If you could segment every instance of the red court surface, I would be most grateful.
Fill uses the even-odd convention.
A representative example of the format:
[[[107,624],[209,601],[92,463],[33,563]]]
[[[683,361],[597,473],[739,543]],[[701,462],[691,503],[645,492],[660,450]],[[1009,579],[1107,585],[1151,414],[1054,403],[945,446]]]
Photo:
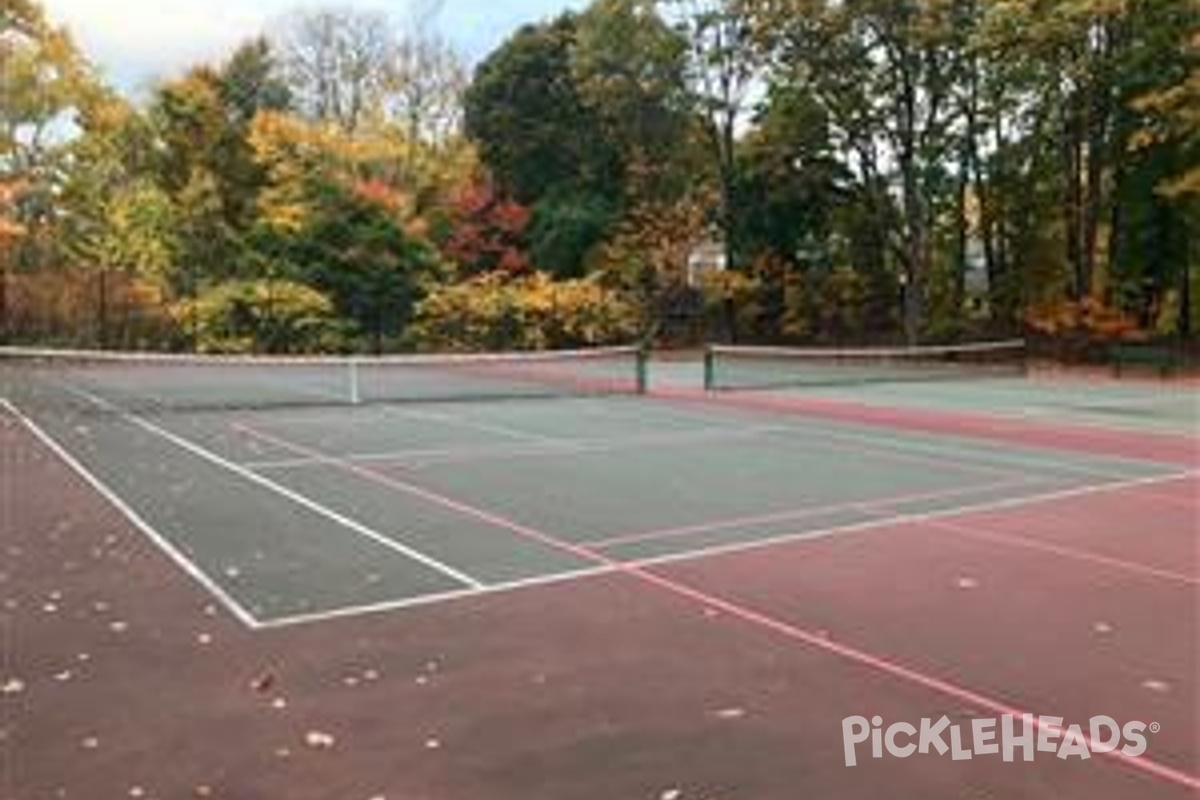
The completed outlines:
[[[613,573],[421,607],[285,628],[250,631],[236,621],[11,415],[0,419],[3,661],[0,667],[5,798],[337,798],[539,800],[711,800],[825,798],[1187,798],[1200,788],[1197,706],[1197,467],[1164,442],[1139,443],[1191,473],[928,520],[882,523],[828,538],[787,543],[653,567],[625,565]],[[1025,712],[1085,723],[1093,714],[1157,725],[1144,756],[1061,760],[1043,752],[1031,764],[982,755],[962,762],[933,754],[873,759],[863,744],[855,767],[845,765],[841,721],[854,714],[913,724],[945,715],[969,731],[971,720]]]

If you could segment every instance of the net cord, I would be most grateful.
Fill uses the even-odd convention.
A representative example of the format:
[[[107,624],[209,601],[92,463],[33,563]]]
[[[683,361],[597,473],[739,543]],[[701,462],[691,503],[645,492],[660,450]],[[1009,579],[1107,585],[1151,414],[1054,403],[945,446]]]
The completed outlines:
[[[791,358],[801,359],[808,358],[826,360],[909,358],[944,355],[974,355],[1004,352],[1022,352],[1026,346],[1024,338],[957,345],[910,346],[891,348],[804,348],[776,346],[710,345],[707,349],[708,357],[733,356]]]
[[[344,366],[353,365],[357,368],[381,366],[442,366],[515,363],[520,364],[533,364],[567,360],[586,360],[636,356],[642,349],[635,345],[622,346],[536,351],[516,351],[497,353],[482,353],[408,354],[388,356],[283,356],[183,354],[75,349],[35,348],[16,346],[0,346],[0,361],[70,361],[135,365],[139,363],[203,367],[207,365],[260,367],[267,366]]]

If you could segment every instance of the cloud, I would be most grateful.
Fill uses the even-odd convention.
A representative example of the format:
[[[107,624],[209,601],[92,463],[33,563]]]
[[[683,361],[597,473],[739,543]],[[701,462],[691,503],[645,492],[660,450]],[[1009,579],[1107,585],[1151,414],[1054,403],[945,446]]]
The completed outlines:
[[[57,23],[66,24],[84,51],[103,71],[109,79],[128,88],[158,77],[176,73],[194,63],[219,57],[247,38],[263,30],[266,21],[289,5],[285,0],[258,0],[254,3],[208,2],[189,0],[124,0],[119,4],[97,0],[44,0],[49,16]]]
[[[139,89],[155,79],[177,74],[192,64],[222,58],[242,41],[266,31],[290,9],[351,4],[386,12],[399,22],[405,20],[414,8],[437,7],[436,0],[353,1],[349,0],[136,0],[42,0],[50,17],[58,24],[66,24],[86,54],[102,70],[108,80],[127,90]],[[472,61],[483,57],[521,24],[551,17],[567,7],[581,8],[583,0],[505,0],[493,4],[476,0],[445,0],[437,17],[437,27]]]

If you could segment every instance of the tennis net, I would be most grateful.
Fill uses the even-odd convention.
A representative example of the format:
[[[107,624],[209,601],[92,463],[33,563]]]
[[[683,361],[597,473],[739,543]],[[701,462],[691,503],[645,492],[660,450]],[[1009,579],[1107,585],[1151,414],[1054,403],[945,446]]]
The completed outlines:
[[[1019,376],[1025,373],[1025,343],[1022,339],[958,345],[918,347],[845,349],[733,346],[712,346],[707,349],[705,363],[705,388],[710,391],[776,389],[916,381],[955,380]]]
[[[145,412],[286,406],[348,406],[375,403],[437,402],[641,393],[645,388],[645,355],[637,346],[579,350],[488,354],[416,355],[373,357],[276,357],[181,355],[50,350],[0,347],[0,373],[51,398],[72,398],[72,406],[92,406],[104,410]]]

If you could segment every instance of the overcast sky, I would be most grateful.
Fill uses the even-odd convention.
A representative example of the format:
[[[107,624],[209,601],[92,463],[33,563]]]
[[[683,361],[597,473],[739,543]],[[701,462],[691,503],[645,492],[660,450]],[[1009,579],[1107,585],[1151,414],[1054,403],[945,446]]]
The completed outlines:
[[[268,29],[285,11],[298,7],[347,6],[347,0],[140,0],[42,0],[52,20],[68,26],[87,55],[100,68],[108,81],[128,91],[142,90],[157,78],[171,76],[195,62],[220,58],[240,42]],[[582,7],[582,0],[442,0],[437,27],[473,61],[485,55],[521,24],[541,20],[569,7]],[[438,5],[437,0],[361,0],[349,3],[366,9],[384,11],[400,22],[410,17],[416,6]]]

